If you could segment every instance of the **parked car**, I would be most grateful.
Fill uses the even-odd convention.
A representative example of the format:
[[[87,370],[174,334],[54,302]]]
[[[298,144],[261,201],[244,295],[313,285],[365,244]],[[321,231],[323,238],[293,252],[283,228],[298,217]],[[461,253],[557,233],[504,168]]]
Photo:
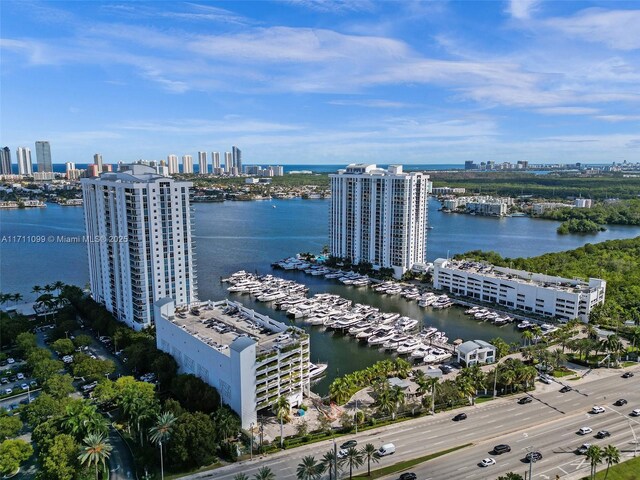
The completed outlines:
[[[29,390],[29,385],[28,387],[27,383],[22,383],[21,386],[22,390],[25,391]]]
[[[593,431],[591,427],[581,427],[578,431],[579,434],[581,435],[585,435],[591,433]]]
[[[487,467],[493,465],[497,464],[496,463],[495,459],[488,457],[490,458],[486,458],[481,461],[480,464],[483,467]]]
[[[510,446],[505,444],[500,444],[495,446],[494,445],[493,452],[496,456],[497,455],[510,452],[511,450]]]
[[[16,375],[12,375],[10,378],[11,383],[12,382],[16,382],[17,381],[17,377]]]
[[[591,410],[592,413],[595,414],[603,413],[605,412],[605,408],[601,406],[593,406]]]
[[[609,431],[605,430],[600,430],[602,431],[598,431],[595,438],[602,439],[609,437],[611,435]]]
[[[342,449],[348,449],[356,446],[357,445],[357,441],[355,440],[350,440],[345,442],[339,447]]]
[[[17,380],[24,380],[24,378],[25,378],[23,373],[18,373],[16,376]]]
[[[459,413],[453,417],[453,421],[459,421],[467,419],[467,414],[465,413]]]
[[[37,381],[33,380],[29,382],[31,388],[34,388],[38,386],[38,385]]]
[[[545,375],[540,375],[539,380],[544,383],[546,384],[550,384],[551,383],[551,379],[550,379]]]
[[[560,393],[565,393],[569,392],[573,390],[571,386],[566,385],[560,389]]]
[[[518,400],[518,403],[521,404],[527,404],[532,402],[532,398],[527,396],[528,397],[523,397]]]
[[[7,365],[7,361],[6,360],[2,360],[1,362],[0,360],[0,366],[3,367]]]
[[[626,399],[619,399],[613,404],[616,406],[623,406],[627,404],[628,403]]]
[[[532,451],[534,452],[530,452],[525,456],[525,460],[528,462],[536,462],[542,459],[542,455],[541,453],[537,451]]]
[[[590,447],[592,445],[588,443],[584,443],[586,444],[581,445],[576,451],[577,454],[581,455],[585,455]]]
[[[630,415],[635,417],[640,416],[640,409],[634,409],[631,413]]]
[[[625,372],[622,376],[622,378],[630,378],[634,376],[634,373],[632,372]]]
[[[5,392],[7,395],[14,393],[13,392],[12,388],[7,388],[6,387]]]
[[[450,365],[444,364],[440,365],[439,364],[439,369],[445,374],[450,373],[453,369]]]
[[[15,362],[14,358],[10,358],[12,357],[8,358],[7,359],[7,364],[14,364]]]
[[[9,383],[9,379],[6,377],[2,377],[0,380],[1,383],[4,384]]]
[[[348,452],[348,450],[346,449],[340,449],[337,454],[337,458],[340,459],[344,458],[347,456]]]

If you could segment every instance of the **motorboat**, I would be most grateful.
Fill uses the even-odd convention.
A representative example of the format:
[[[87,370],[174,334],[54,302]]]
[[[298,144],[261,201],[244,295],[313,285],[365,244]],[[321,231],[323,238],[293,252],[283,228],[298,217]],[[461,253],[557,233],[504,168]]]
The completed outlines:
[[[419,348],[424,345],[417,339],[413,338],[410,338],[407,340],[397,348],[398,354],[403,355],[412,353],[415,350]]]
[[[380,326],[376,330],[367,340],[370,345],[379,345],[383,344],[392,337],[395,333],[392,327],[386,326]]]
[[[319,363],[315,364],[310,362],[309,367],[310,367],[309,372],[309,378],[312,379],[317,378],[323,375],[327,369],[329,364],[325,363]]]

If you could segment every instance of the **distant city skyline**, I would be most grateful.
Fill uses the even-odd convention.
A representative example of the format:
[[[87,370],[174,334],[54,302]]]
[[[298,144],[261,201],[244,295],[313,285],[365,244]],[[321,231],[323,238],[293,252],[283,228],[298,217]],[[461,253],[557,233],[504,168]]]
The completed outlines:
[[[4,0],[0,28],[2,98],[0,142],[13,152],[42,138],[51,143],[53,163],[89,163],[97,150],[108,163],[166,159],[169,154],[197,156],[197,152],[227,151],[233,144],[242,149],[242,164],[343,164],[355,162],[387,164],[461,164],[465,162],[596,163],[640,162],[639,36],[640,8],[637,2],[546,2],[535,0],[476,2],[428,2],[324,1],[170,3],[166,2],[27,2]]]

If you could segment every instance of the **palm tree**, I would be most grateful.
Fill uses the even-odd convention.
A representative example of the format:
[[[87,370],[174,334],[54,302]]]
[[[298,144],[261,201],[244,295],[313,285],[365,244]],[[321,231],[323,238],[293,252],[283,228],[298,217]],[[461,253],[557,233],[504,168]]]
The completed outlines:
[[[283,436],[283,427],[284,421],[288,419],[290,411],[290,405],[288,400],[286,397],[280,396],[275,403],[272,408],[273,411],[276,415],[280,422],[280,447],[283,448],[284,437]]]
[[[567,357],[564,353],[564,351],[558,348],[556,348],[556,349],[552,351],[552,363],[554,367],[555,368],[559,367],[562,364],[566,362],[567,358]]]
[[[350,480],[352,479],[353,469],[355,467],[359,467],[364,464],[364,459],[362,454],[359,450],[354,447],[350,447],[346,452],[344,457],[344,461],[349,467],[349,476]]]
[[[524,342],[524,345],[525,347],[531,345],[531,342],[534,337],[533,332],[529,330],[525,330],[522,335],[522,338]]]
[[[474,386],[472,382],[469,378],[465,377],[458,376],[456,377],[455,384],[460,394],[461,395],[468,398],[469,402],[469,405],[473,405],[473,396],[476,391]]]
[[[298,480],[315,480],[321,476],[324,470],[324,466],[316,461],[315,457],[311,456],[305,456],[300,464],[298,464],[296,474]]]
[[[14,301],[14,305],[15,305],[23,299],[23,295],[19,293],[16,293],[12,295],[12,300]]]
[[[329,471],[329,480],[333,480],[334,466],[336,467],[336,471],[341,465],[343,460],[337,458],[334,449],[331,449],[324,454],[320,463],[324,471]]]
[[[233,478],[233,480],[249,480],[249,477],[244,473],[237,473]]]
[[[513,369],[509,369],[501,372],[500,376],[500,380],[502,384],[506,387],[512,387],[516,380],[516,374]]]
[[[32,287],[32,292],[38,294],[42,292],[43,290],[42,286],[36,285]]]
[[[435,399],[436,391],[438,387],[439,383],[439,379],[436,377],[429,377],[426,381],[430,392],[431,394],[431,406],[430,410],[432,414],[435,414]]]
[[[412,373],[413,381],[418,385],[417,392],[420,396],[425,394],[428,389],[426,382],[427,376],[423,370],[416,370]]]
[[[52,284],[53,288],[58,292],[58,295],[60,295],[61,291],[65,286],[65,285],[62,281],[58,280]]]
[[[368,442],[361,451],[363,458],[367,460],[367,466],[368,470],[367,472],[367,476],[371,476],[371,461],[373,460],[374,464],[379,462],[379,456],[377,455],[377,451],[376,447],[372,444]]]
[[[607,445],[604,449],[602,455],[603,459],[606,461],[607,467],[605,475],[605,480],[606,480],[610,466],[613,464],[618,464],[620,460],[620,452],[615,446],[611,445]]]
[[[398,411],[405,403],[406,397],[405,399],[405,394],[401,387],[395,385],[390,391],[390,395],[393,407],[392,415],[395,419],[395,415]]]
[[[340,405],[344,404],[350,397],[352,389],[352,385],[346,377],[344,378],[339,378],[333,381],[331,385],[329,390],[330,396],[334,401]]]
[[[384,389],[383,389],[378,393],[375,404],[380,412],[386,415],[390,415],[394,409],[394,400],[392,396],[391,390],[387,384]]]
[[[77,438],[83,438],[91,433],[105,435],[108,431],[108,424],[106,420],[97,410],[96,406],[83,401],[70,403],[66,408],[64,416],[60,419],[60,425],[66,433],[68,433]]]
[[[83,440],[84,446],[78,458],[82,465],[89,465],[94,464],[95,466],[96,480],[98,480],[98,463],[102,463],[103,471],[106,467],[106,460],[109,458],[112,448],[108,438],[104,438],[102,434],[89,433]]]
[[[161,465],[161,479],[164,479],[163,464],[163,443],[165,443],[169,440],[173,425],[177,419],[173,413],[169,412],[163,412],[157,415],[157,416],[155,425],[150,428],[150,439],[153,443],[158,445],[160,449]]]
[[[598,464],[602,463],[603,457],[603,453],[602,448],[597,445],[591,445],[588,449],[586,453],[586,458],[590,461],[591,469],[590,477],[593,479],[595,478],[596,469]]]
[[[263,467],[258,470],[258,472],[254,475],[253,479],[256,480],[275,480],[276,478],[275,474],[272,471],[269,467]]]

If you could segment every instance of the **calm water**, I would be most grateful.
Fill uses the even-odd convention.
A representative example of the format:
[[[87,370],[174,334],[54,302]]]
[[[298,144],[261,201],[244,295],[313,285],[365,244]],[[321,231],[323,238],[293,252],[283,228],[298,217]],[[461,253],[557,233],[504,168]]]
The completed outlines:
[[[200,299],[217,299],[228,296],[225,285],[221,285],[219,279],[241,269],[263,273],[271,272],[270,263],[300,251],[318,252],[327,242],[328,222],[328,202],[324,200],[293,200],[253,202],[231,202],[194,205],[196,249]],[[500,219],[442,213],[437,210],[439,203],[433,200],[430,204],[430,223],[434,228],[429,231],[428,258],[432,259],[473,249],[494,250],[505,256],[533,256],[548,252],[575,248],[585,243],[640,236],[640,227],[612,226],[605,232],[590,236],[556,235],[557,222],[518,217]],[[0,243],[0,292],[21,292],[26,299],[33,299],[32,286],[58,281],[85,286],[88,281],[86,250],[83,244],[63,243],[5,243]],[[447,332],[450,338],[478,338],[488,340],[499,335],[507,341],[519,340],[519,334],[510,326],[500,328],[471,320],[456,307],[443,311],[419,308],[416,303],[394,297],[378,295],[369,290],[343,286],[333,281],[294,272],[277,271],[278,275],[310,285],[311,294],[324,291],[340,294],[355,301],[411,316]],[[19,235],[83,235],[83,208],[51,205],[44,209],[0,210],[0,237]],[[310,331],[313,361],[329,361],[328,375],[315,388],[323,394],[331,380],[337,375],[359,369],[388,356],[376,350],[359,344],[347,337],[307,327]],[[233,296],[259,311],[285,321],[284,315],[259,302],[252,302],[248,296]]]

